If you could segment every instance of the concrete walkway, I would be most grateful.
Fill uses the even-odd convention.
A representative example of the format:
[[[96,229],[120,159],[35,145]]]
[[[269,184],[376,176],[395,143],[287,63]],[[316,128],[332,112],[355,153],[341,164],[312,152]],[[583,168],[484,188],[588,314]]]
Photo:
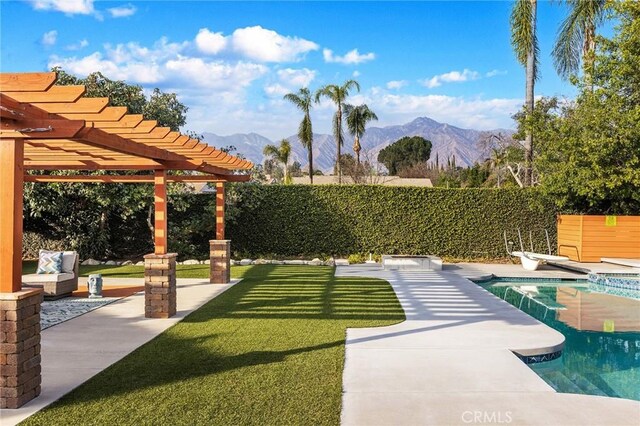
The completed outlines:
[[[186,316],[239,281],[235,280],[226,285],[214,284],[198,279],[177,279],[177,315],[168,319],[144,319],[144,292],[130,296],[45,330],[41,333],[42,375],[42,391],[40,396],[16,410],[0,410],[0,423],[4,426],[14,425],[47,406],[120,359],[180,321]],[[105,284],[120,285],[144,285],[144,279],[127,279],[105,278]]]
[[[453,272],[388,272],[378,267],[351,266],[337,268],[336,276],[364,276],[385,279],[391,283],[406,313],[406,321],[389,327],[358,329],[348,329],[347,334],[345,368],[343,376],[342,425],[442,425],[480,423],[492,423],[542,425],[640,425],[640,403],[622,399],[557,393],[513,354],[532,355],[553,352],[563,346],[564,338],[562,334],[537,321],[463,277]]]

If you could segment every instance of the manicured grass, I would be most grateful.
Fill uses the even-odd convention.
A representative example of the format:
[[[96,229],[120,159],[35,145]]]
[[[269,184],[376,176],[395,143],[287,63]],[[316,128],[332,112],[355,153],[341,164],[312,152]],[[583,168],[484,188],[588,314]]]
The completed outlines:
[[[90,266],[80,265],[79,270],[80,276],[87,276],[90,274],[100,274],[104,277],[123,278],[142,278],[144,275],[144,267],[132,265],[122,266],[112,266],[102,265]],[[210,265],[177,265],[177,278],[208,278]],[[37,261],[23,261],[23,274],[35,273],[37,268]]]
[[[47,408],[28,419],[25,424],[132,424],[236,425],[240,424],[273,425],[295,424],[308,425],[335,425],[339,424],[345,333],[346,327],[367,327],[388,325],[404,320],[404,313],[388,282],[366,278],[336,278],[331,267],[261,265],[233,268],[233,273],[244,280],[190,315],[184,320]]]

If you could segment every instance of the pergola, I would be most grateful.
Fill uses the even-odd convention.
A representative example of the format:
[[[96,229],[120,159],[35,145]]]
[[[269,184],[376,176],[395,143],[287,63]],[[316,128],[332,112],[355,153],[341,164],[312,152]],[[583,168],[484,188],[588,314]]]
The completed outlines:
[[[86,98],[84,86],[56,86],[56,73],[1,73],[0,78],[0,297],[3,325],[8,316],[19,323],[13,327],[18,334],[8,336],[8,340],[16,339],[24,324],[23,312],[32,292],[41,298],[37,291],[22,289],[22,246],[23,182],[34,182],[154,183],[155,224],[154,235],[155,253],[145,256],[145,281],[148,317],[171,317],[171,305],[167,313],[158,308],[162,303],[172,305],[175,313],[175,254],[167,253],[167,184],[171,182],[216,182],[216,239],[212,241],[211,282],[228,280],[229,241],[224,240],[224,182],[249,181],[250,175],[236,173],[253,167],[250,162],[228,154],[190,137],[157,125],[157,121],[145,120],[142,115],[127,113],[127,108],[109,106],[109,98]],[[59,175],[27,173],[27,171],[53,171],[57,170],[80,170],[153,171],[153,175]],[[170,175],[171,170],[198,172],[184,175]],[[174,286],[173,300],[165,303],[167,296]],[[8,369],[3,365],[3,380]],[[10,315],[6,309],[18,312]]]

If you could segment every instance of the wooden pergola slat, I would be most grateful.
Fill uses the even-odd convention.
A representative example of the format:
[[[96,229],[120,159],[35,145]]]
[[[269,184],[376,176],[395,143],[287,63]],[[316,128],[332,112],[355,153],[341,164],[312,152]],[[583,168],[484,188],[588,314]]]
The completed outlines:
[[[85,86],[76,85],[74,86],[52,86],[45,92],[31,92],[7,91],[2,87],[0,85],[0,90],[9,97],[14,99],[19,102],[32,103],[43,103],[47,102],[58,103],[65,103],[74,102],[87,92]]]

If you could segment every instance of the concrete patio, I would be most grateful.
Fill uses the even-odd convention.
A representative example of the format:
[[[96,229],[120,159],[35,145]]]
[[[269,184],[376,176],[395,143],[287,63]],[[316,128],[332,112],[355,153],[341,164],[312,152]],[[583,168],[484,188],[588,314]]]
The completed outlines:
[[[504,265],[497,268],[474,265],[453,265],[441,272],[384,272],[380,267],[354,266],[336,268],[338,276],[364,276],[384,279],[391,283],[406,313],[407,321],[390,327],[348,330],[343,385],[342,425],[393,425],[499,423],[538,425],[556,424],[569,425],[638,424],[640,420],[640,402],[613,398],[557,393],[511,352],[525,355],[546,354],[560,349],[564,341],[562,334],[539,322],[463,277],[489,275],[498,268],[512,276],[522,268],[518,265]],[[537,276],[567,278],[577,275],[549,267]]]

